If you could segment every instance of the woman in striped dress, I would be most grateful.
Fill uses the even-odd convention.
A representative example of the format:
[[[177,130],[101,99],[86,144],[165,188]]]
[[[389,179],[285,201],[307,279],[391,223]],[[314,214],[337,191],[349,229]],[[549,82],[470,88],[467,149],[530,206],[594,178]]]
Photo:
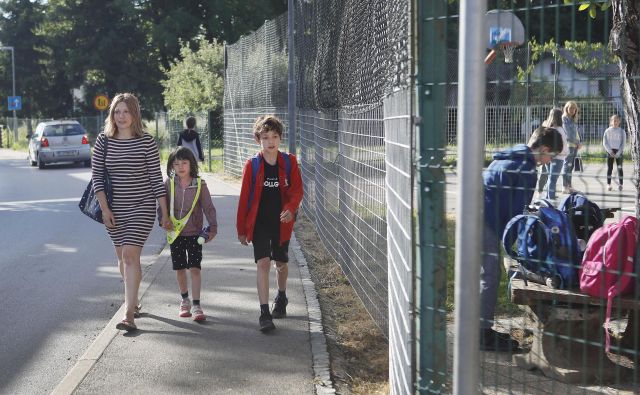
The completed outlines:
[[[166,202],[157,146],[152,136],[144,131],[138,99],[129,93],[115,95],[110,106],[109,115],[105,122],[104,133],[99,134],[94,148],[92,160],[93,185],[101,207],[105,226],[115,248],[120,271],[124,279],[126,315],[116,328],[128,331],[137,330],[134,319],[138,303],[138,291],[141,278],[140,258],[142,249],[154,224],[157,200],[162,212],[162,226],[166,229],[171,229]],[[108,206],[104,191],[103,176],[106,167],[113,191],[112,208]]]

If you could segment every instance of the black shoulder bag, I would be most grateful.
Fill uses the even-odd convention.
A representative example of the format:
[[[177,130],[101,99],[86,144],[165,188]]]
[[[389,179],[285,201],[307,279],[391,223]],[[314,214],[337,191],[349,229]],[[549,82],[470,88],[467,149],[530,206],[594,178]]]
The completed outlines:
[[[81,212],[90,218],[100,223],[103,223],[102,212],[98,199],[93,188],[93,178],[87,186],[78,205]],[[104,189],[108,204],[111,209],[112,206],[112,187],[106,165],[106,161],[108,145],[108,139],[105,134],[104,139],[104,177],[103,181]]]

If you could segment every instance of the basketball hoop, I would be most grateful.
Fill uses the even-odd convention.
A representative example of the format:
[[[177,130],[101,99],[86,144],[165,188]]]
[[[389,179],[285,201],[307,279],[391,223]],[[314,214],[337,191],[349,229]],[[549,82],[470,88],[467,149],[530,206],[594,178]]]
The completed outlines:
[[[485,29],[488,34],[487,48],[490,52],[486,57],[484,62],[488,65],[492,63],[496,57],[498,53],[502,53],[504,57],[504,62],[509,64],[513,62],[515,48],[524,43],[524,27],[518,16],[507,10],[491,10],[486,13],[485,18]]]
[[[511,42],[506,42],[504,43],[500,43],[499,46],[500,51],[503,53],[504,58],[504,62],[509,64],[513,63],[513,57],[516,46],[519,44]]]

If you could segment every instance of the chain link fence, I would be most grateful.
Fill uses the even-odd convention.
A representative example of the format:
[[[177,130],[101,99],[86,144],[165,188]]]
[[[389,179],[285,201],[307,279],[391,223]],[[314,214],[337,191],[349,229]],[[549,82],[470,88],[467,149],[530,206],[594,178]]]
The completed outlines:
[[[462,301],[454,299],[454,257],[456,224],[453,215],[460,199],[482,199],[480,190],[473,196],[457,196],[461,176],[452,165],[458,160],[458,89],[459,3],[442,0],[425,7],[429,12],[416,15],[412,2],[331,1],[295,1],[296,23],[295,35],[296,125],[288,125],[285,141],[296,137],[305,190],[303,210],[314,222],[320,238],[340,266],[382,332],[389,338],[391,393],[439,393],[451,391],[453,384],[451,350],[458,329],[453,313]],[[635,192],[628,181],[620,193],[608,192],[602,139],[612,114],[624,117],[616,63],[585,67],[575,50],[565,40],[607,44],[611,15],[605,10],[596,22],[578,13],[576,4],[518,2],[509,5],[526,25],[525,31],[540,42],[559,41],[555,51],[535,55],[529,45],[516,49],[513,63],[505,63],[501,56],[481,71],[486,73],[484,105],[484,156],[488,161],[495,152],[527,141],[533,130],[542,124],[551,109],[573,99],[581,110],[576,122],[587,170],[573,173],[572,186],[606,209],[619,209],[609,223],[633,212]],[[619,341],[626,328],[636,345],[614,354],[604,352],[603,303],[595,299],[584,300],[579,290],[542,292],[548,299],[518,299],[505,273],[500,284],[494,328],[518,340],[519,352],[468,354],[479,359],[481,392],[490,393],[614,392],[637,388],[637,336],[627,304],[621,305],[610,331]],[[240,176],[243,164],[257,149],[250,130],[255,117],[272,112],[286,121],[286,14],[227,48],[224,133],[224,171]],[[540,352],[549,354],[548,367],[541,365]],[[633,177],[625,158],[625,181]],[[598,58],[600,53],[587,51],[586,58]],[[490,1],[489,10],[505,3]],[[441,52],[444,66],[434,60]],[[411,71],[414,60],[420,72]],[[421,118],[413,117],[417,107]]]
[[[390,336],[387,244],[391,242],[387,236],[387,201],[385,179],[387,172],[385,149],[386,124],[391,125],[396,117],[409,117],[410,106],[387,108],[383,102],[394,90],[405,90],[409,88],[408,2],[364,1],[296,2],[295,40],[297,105],[296,138],[305,191],[303,211],[313,220],[321,240],[341,267],[368,311],[385,335]],[[226,172],[240,176],[244,162],[258,150],[251,133],[251,126],[257,116],[273,112],[287,124],[287,49],[286,14],[264,24],[259,30],[226,48],[225,111],[224,129],[225,133],[224,163]],[[402,281],[395,287],[403,292],[393,295],[402,311],[403,325],[392,327],[404,339],[412,329],[409,316],[412,284],[406,284],[406,268],[402,268]],[[408,223],[394,221],[393,226],[407,227],[392,233],[406,237],[413,231]],[[403,346],[404,364],[402,375],[412,376],[405,359],[411,355],[407,340]],[[411,250],[396,250],[398,262],[411,262]],[[404,129],[403,147],[409,152],[412,139],[411,129]],[[410,186],[409,173],[403,173],[402,182]],[[410,155],[392,157],[405,162]],[[395,201],[401,194],[397,192],[390,197]],[[394,112],[388,123],[385,114]],[[284,141],[294,138],[287,133]],[[406,113],[394,113],[400,108]],[[287,131],[295,129],[287,125]]]

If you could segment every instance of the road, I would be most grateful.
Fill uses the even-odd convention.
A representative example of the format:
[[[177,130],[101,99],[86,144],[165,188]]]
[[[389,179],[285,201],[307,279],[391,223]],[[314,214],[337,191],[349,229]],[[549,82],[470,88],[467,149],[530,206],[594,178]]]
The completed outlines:
[[[42,170],[29,166],[24,154],[0,148],[0,393],[21,394],[50,393],[105,326],[122,303],[124,292],[112,245],[103,226],[90,220],[79,212],[77,203],[90,177],[90,169],[67,165],[50,166]],[[143,251],[143,266],[147,269],[148,264],[164,247],[164,232],[156,226]]]

